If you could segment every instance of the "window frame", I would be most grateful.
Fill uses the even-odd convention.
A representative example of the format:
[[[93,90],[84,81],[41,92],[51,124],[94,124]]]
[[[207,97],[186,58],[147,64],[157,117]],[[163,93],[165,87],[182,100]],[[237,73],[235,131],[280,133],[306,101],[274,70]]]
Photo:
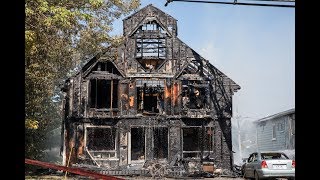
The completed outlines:
[[[117,151],[118,151],[117,143],[119,136],[118,138],[118,134],[116,128],[112,126],[104,126],[89,125],[85,125],[84,128],[85,128],[84,135],[84,144],[85,150],[89,152],[89,154],[96,152],[106,152],[115,154],[106,159],[113,159],[118,157]],[[112,134],[112,130],[115,129],[114,144],[114,149],[110,150],[97,150],[89,149],[88,146],[88,128],[106,129],[109,128]]]

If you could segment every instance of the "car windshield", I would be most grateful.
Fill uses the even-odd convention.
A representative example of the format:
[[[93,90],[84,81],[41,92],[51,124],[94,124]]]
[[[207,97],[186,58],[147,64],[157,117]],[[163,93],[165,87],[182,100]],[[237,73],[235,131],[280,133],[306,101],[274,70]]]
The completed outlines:
[[[265,160],[268,159],[290,159],[283,153],[261,153],[261,158]]]

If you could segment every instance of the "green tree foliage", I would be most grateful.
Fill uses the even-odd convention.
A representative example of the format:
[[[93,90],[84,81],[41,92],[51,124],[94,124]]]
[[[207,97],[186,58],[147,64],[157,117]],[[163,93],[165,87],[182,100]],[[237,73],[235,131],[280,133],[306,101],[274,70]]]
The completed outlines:
[[[60,126],[61,122],[60,90],[59,85],[82,63],[84,59],[100,51],[107,46],[120,40],[121,36],[112,37],[108,34],[112,29],[112,22],[136,9],[140,4],[140,0],[25,0],[25,89],[26,93],[25,100],[25,154],[26,158],[39,159],[43,157],[43,150],[47,148],[45,144],[48,132]]]

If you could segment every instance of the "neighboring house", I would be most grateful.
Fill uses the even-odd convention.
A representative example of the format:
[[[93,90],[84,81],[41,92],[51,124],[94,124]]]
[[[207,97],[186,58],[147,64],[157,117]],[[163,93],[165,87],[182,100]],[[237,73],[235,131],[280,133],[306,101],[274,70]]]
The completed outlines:
[[[290,151],[290,150],[294,151],[295,147],[295,108],[288,110],[260,119],[256,121],[257,125],[257,137],[258,149],[262,151],[268,150],[275,151],[279,150],[284,151]]]
[[[232,101],[232,96],[240,87],[177,37],[177,20],[152,5],[148,5],[123,20],[124,41],[119,47],[109,47],[107,51],[99,54],[88,61],[77,74],[66,80],[62,89],[64,93],[63,108],[64,115],[62,132],[63,144],[63,164],[68,164],[70,158],[70,166],[80,164],[110,169],[120,167],[126,167],[131,164],[143,164],[154,159],[163,160],[173,166],[178,159],[192,159],[199,160],[208,155],[214,158],[214,162],[217,167],[231,169],[233,164],[231,133]]]

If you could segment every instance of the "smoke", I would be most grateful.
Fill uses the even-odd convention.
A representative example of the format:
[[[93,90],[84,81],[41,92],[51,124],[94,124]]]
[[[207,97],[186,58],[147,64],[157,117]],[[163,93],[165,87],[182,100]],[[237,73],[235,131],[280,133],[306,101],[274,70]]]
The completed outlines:
[[[256,127],[254,121],[251,119],[247,119],[239,117],[237,117],[232,119],[232,147],[234,152],[234,164],[238,165],[242,165],[243,163],[243,158],[248,158],[249,155],[254,152],[257,151],[256,132]],[[239,125],[238,123],[239,120]]]
[[[46,138],[46,145],[47,149],[44,150],[45,155],[44,156],[43,161],[58,164],[62,164],[62,156],[60,156],[61,135],[61,127],[59,127],[47,133]]]

